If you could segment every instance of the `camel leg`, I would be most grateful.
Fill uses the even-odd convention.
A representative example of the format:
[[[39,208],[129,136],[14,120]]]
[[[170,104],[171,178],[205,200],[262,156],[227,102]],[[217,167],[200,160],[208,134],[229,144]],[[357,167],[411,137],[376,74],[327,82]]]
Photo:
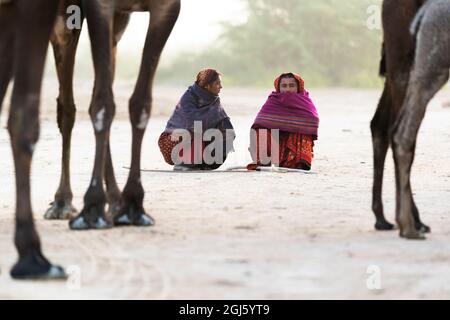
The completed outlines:
[[[95,74],[95,82],[91,104],[89,110],[94,129],[96,142],[95,157],[94,165],[91,182],[84,198],[84,207],[80,214],[71,220],[69,225],[72,230],[103,229],[109,228],[113,225],[106,216],[105,211],[106,196],[103,184],[103,180],[105,176],[105,164],[111,124],[115,113],[115,106],[112,87],[113,78],[112,61],[112,29],[114,12],[112,7],[105,5],[105,2],[85,0],[83,3],[86,15],[91,43]]]
[[[108,142],[106,158],[105,169],[105,178],[107,194],[108,207],[108,216],[113,217],[119,213],[121,205],[121,193],[116,181],[110,147],[110,142]],[[112,57],[113,73],[114,78],[116,67],[116,60],[117,46],[129,22],[130,14],[124,13],[116,12],[114,16],[113,37],[113,53]]]
[[[4,5],[0,7],[0,114],[1,112],[4,99],[7,89],[12,77],[12,69],[14,58],[13,50],[10,49],[14,47],[14,31],[13,33],[14,25],[13,13],[14,7],[10,4],[8,5]]]
[[[148,32],[144,50],[142,62],[137,83],[129,104],[129,110],[132,127],[132,152],[131,167],[128,179],[122,195],[123,205],[119,214],[115,217],[114,222],[117,225],[126,225],[149,226],[154,224],[153,218],[146,214],[143,206],[144,190],[141,181],[140,163],[141,159],[141,150],[142,142],[148,120],[150,116],[152,103],[152,89],[154,77],[159,59],[164,46],[177,20],[180,9],[180,2],[176,1],[168,2],[162,3],[155,3],[153,8],[150,8],[151,16],[151,21]]]
[[[0,116],[1,114],[2,106],[7,89],[12,77],[12,67],[14,60],[14,55],[12,50],[10,49],[14,47],[14,22],[15,18],[14,13],[14,7],[11,5],[6,6],[6,5],[0,6]]]
[[[405,79],[409,79],[409,71],[405,70],[398,70],[397,72],[398,76],[391,85],[391,98],[393,103],[391,113],[391,117],[389,121],[390,125],[393,126],[392,122],[395,121],[396,117],[398,116],[396,111],[395,105],[402,105],[405,99],[408,81]],[[431,232],[431,228],[423,223],[420,218],[419,212],[415,203],[411,197],[411,205],[415,221],[416,229],[423,233],[427,233]],[[392,131],[390,134],[391,144],[393,146],[392,137]],[[398,183],[397,179],[398,177],[396,175],[396,183]]]
[[[400,236],[410,239],[420,239],[424,236],[416,229],[416,221],[414,217],[414,204],[411,187],[410,178],[411,169],[414,158],[415,146],[418,132],[426,110],[427,105],[436,92],[444,86],[449,77],[448,65],[438,68],[436,63],[429,58],[429,54],[423,54],[419,53],[415,68],[412,72],[404,107],[400,115],[393,139],[393,143],[395,166],[397,177],[397,209],[396,216],[400,229]]]
[[[51,30],[55,19],[58,1],[54,0],[36,0],[32,1],[15,1],[16,11],[16,43],[14,73],[14,83],[8,127],[13,151],[16,176],[16,219],[15,244],[20,258],[11,271],[11,276],[16,279],[45,278],[65,278],[65,272],[61,267],[53,266],[42,254],[39,237],[34,223],[31,205],[30,190],[30,172],[33,152],[39,136],[39,116],[40,94],[45,61]]]
[[[73,79],[75,59],[79,37],[81,32],[79,29],[69,30],[65,24],[66,20],[63,14],[57,18],[57,19],[51,39],[52,43],[60,87],[57,102],[57,119],[58,125],[62,138],[62,159],[60,185],[54,197],[54,201],[44,215],[45,219],[70,219],[78,212],[72,205],[73,195],[70,180],[70,159],[72,131],[75,122],[76,110],[73,94]]]
[[[385,217],[384,212],[382,198],[382,189],[384,169],[385,162],[387,151],[389,147],[389,139],[390,111],[392,107],[388,83],[386,82],[384,90],[374,117],[371,122],[372,139],[374,158],[374,175],[372,195],[372,209],[376,218],[375,230],[394,230],[394,225],[388,222]]]
[[[384,171],[385,160],[390,141],[389,133],[392,116],[392,102],[388,87],[390,85],[386,82],[384,90],[376,112],[371,124],[372,137],[374,157],[374,180],[372,196],[372,209],[376,218],[375,230],[393,230],[395,226],[386,220],[384,213],[382,198],[382,187]],[[432,230],[420,220],[419,213],[413,199],[411,199],[411,204],[415,221],[416,229],[424,233],[428,233]]]

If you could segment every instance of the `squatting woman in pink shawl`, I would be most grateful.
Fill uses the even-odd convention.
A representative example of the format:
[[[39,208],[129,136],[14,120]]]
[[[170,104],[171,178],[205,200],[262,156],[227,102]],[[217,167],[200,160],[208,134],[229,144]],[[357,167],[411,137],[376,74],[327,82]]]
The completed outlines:
[[[248,166],[248,170],[254,170],[257,166],[274,164],[283,167],[297,169],[310,170],[312,165],[314,141],[318,139],[319,116],[315,106],[305,88],[303,79],[298,75],[291,73],[286,73],[278,77],[274,83],[276,91],[272,92],[268,99],[258,114],[252,126],[252,131],[254,136],[251,140],[251,145],[249,149],[253,159],[253,163]],[[268,163],[262,163],[260,155],[265,154],[273,160]],[[275,139],[273,129],[279,129],[279,139]],[[278,158],[275,162],[276,157],[271,153],[271,150],[278,150]]]

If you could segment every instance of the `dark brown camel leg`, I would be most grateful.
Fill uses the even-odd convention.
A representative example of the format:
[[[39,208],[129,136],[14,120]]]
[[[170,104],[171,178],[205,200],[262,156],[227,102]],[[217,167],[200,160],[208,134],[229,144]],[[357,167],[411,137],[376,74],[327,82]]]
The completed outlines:
[[[54,266],[46,259],[42,253],[39,237],[34,224],[31,205],[30,192],[30,171],[33,152],[39,135],[39,113],[40,95],[44,65],[51,31],[55,19],[58,1],[54,0],[35,0],[33,1],[17,1],[13,2],[16,12],[14,19],[16,26],[15,30],[16,42],[14,56],[15,60],[14,69],[14,83],[8,127],[11,139],[16,175],[16,220],[15,243],[19,256],[19,260],[11,271],[11,276],[18,279],[41,278],[64,278],[65,274],[62,268]],[[11,13],[6,12],[2,20],[11,18]],[[0,8],[0,15],[3,15],[4,8]],[[0,29],[0,34],[5,31]]]
[[[124,201],[120,214],[115,217],[114,221],[116,225],[126,225],[149,226],[154,224],[153,218],[146,214],[143,206],[144,190],[141,181],[140,163],[141,159],[141,149],[142,141],[151,111],[152,103],[152,91],[153,81],[159,59],[164,46],[177,20],[180,9],[180,1],[168,1],[165,3],[157,3],[150,9],[151,15],[151,21],[148,32],[144,50],[143,57],[138,80],[133,94],[130,100],[129,107],[130,118],[132,126],[132,152],[131,167],[128,179],[122,195],[122,201]]]
[[[96,144],[95,159],[91,182],[84,198],[84,208],[78,216],[70,221],[69,225],[72,230],[100,229],[110,228],[112,224],[106,216],[105,211],[106,196],[103,185],[103,181],[105,174],[105,164],[111,124],[115,113],[115,107],[112,86],[113,79],[112,60],[112,54],[113,42],[112,38],[113,12],[113,8],[105,7],[103,2],[87,0],[83,2],[86,15],[91,43],[95,72],[95,82],[92,100],[89,111],[95,132]]]
[[[0,112],[1,112],[4,99],[7,89],[12,77],[12,68],[14,59],[14,55],[13,50],[10,49],[14,47],[14,34],[13,30],[14,26],[13,14],[14,7],[10,4],[8,5],[4,5],[0,7]]]
[[[0,114],[1,116],[2,107],[5,96],[7,89],[12,77],[12,68],[14,60],[14,55],[12,50],[10,49],[14,47],[14,26],[15,16],[14,7],[11,5],[0,5]]]
[[[44,215],[45,219],[71,219],[77,212],[72,203],[73,195],[70,180],[70,158],[72,130],[75,122],[76,110],[73,94],[73,79],[75,59],[79,37],[81,32],[80,29],[69,30],[66,26],[66,17],[62,15],[57,18],[52,36],[51,37],[59,82],[60,86],[59,91],[59,96],[57,100],[57,119],[58,125],[62,138],[62,159],[60,184],[55,196],[54,201],[51,206]]]
[[[418,132],[428,104],[431,99],[445,84],[448,80],[449,76],[448,65],[444,65],[437,63],[430,54],[419,51],[418,58],[409,83],[408,91],[405,101],[404,107],[400,115],[393,139],[393,145],[395,164],[397,175],[397,187],[398,191],[397,208],[396,214],[401,236],[410,239],[421,239],[425,237],[417,230],[414,214],[414,206],[410,180],[411,167],[414,159],[415,147]]]
[[[384,214],[382,198],[382,189],[384,169],[385,162],[387,151],[389,147],[389,136],[390,114],[392,107],[389,89],[389,85],[386,81],[384,90],[374,117],[371,122],[371,126],[374,160],[374,179],[372,195],[372,209],[376,218],[375,230],[393,230],[395,226],[387,221]]]
[[[108,205],[109,205],[108,212],[109,217],[113,217],[119,213],[121,205],[121,193],[116,181],[111,153],[110,148],[110,142],[108,142],[106,159],[105,168],[105,180],[106,184]],[[122,13],[116,12],[114,16],[113,37],[113,52],[112,56],[113,74],[114,78],[116,67],[116,58],[117,46],[129,22],[130,14],[126,13]]]

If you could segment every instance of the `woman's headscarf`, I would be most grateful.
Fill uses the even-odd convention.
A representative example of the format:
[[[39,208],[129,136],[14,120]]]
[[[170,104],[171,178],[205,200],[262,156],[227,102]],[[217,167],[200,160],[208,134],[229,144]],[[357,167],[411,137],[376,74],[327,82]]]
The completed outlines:
[[[199,86],[203,88],[217,80],[221,73],[215,69],[207,68],[200,71],[197,76],[196,83]]]
[[[293,76],[296,81],[297,81],[299,93],[303,93],[305,90],[305,84],[303,79],[300,75],[292,73],[284,73],[275,79],[274,85],[276,92],[280,92],[280,83],[283,77],[284,78],[292,78],[289,76]]]

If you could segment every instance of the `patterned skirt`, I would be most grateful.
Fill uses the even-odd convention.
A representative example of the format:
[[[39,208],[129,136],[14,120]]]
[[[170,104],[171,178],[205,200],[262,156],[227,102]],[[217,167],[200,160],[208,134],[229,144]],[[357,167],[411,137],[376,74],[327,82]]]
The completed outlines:
[[[313,148],[314,146],[314,141],[312,136],[298,133],[292,133],[280,131],[279,141],[276,141],[271,135],[270,130],[260,129],[256,129],[256,145],[252,145],[249,149],[254,163],[247,165],[247,170],[254,170],[261,165],[266,165],[275,164],[281,167],[296,169],[310,170],[312,165],[312,160],[314,156]],[[269,163],[262,164],[260,156],[262,154],[274,159],[271,154],[272,147],[275,150],[279,149],[279,155],[278,164],[273,160]],[[261,148],[260,144],[260,140],[267,141],[266,145]]]
[[[170,165],[175,165],[174,160],[179,161],[185,163],[193,164],[195,159],[195,149],[192,142],[190,150],[186,150],[184,154],[182,149],[178,155],[172,155],[173,149],[181,142],[178,140],[173,141],[170,133],[162,133],[158,141],[158,145],[166,163]],[[197,151],[199,159],[202,159],[203,152],[205,147],[205,143],[202,143],[201,148]],[[173,156],[177,158],[175,160]]]
[[[174,163],[172,157],[172,151],[174,148],[179,142],[177,141],[173,141],[171,138],[171,134],[167,133],[162,133],[158,141],[158,145],[166,163],[171,164],[169,165],[174,165]]]

